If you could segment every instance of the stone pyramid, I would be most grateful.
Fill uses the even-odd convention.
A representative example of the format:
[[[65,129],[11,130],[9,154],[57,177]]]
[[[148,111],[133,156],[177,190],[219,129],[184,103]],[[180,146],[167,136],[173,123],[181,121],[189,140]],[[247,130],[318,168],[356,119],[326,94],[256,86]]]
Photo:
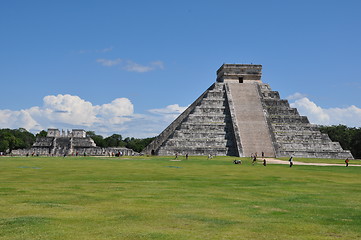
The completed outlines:
[[[296,157],[335,158],[352,158],[351,153],[342,149],[338,142],[332,142],[326,134],[322,134],[315,125],[309,123],[307,117],[299,115],[297,109],[291,108],[287,100],[281,99],[277,91],[272,91],[269,85],[262,82],[261,77],[262,65],[242,64],[223,64],[217,72],[217,80],[154,140],[144,150],[144,154],[161,155],[173,155],[178,154],[232,156],[246,157],[256,153],[261,156],[262,151],[266,157],[287,157],[292,155]]]

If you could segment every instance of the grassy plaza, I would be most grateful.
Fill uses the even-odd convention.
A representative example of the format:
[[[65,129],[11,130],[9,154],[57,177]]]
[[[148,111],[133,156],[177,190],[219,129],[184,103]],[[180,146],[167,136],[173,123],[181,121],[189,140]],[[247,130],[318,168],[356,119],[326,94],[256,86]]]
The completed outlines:
[[[269,164],[265,167],[259,162],[253,167],[249,158],[242,159],[243,165],[232,164],[234,157],[216,157],[212,159],[191,156],[186,161],[182,155],[178,161],[172,161],[175,157],[141,156],[116,158],[104,157],[0,157],[0,239],[361,239],[361,167],[352,167],[357,160],[351,161],[350,167],[338,166],[294,166]],[[333,163],[343,163],[343,160],[328,160]]]

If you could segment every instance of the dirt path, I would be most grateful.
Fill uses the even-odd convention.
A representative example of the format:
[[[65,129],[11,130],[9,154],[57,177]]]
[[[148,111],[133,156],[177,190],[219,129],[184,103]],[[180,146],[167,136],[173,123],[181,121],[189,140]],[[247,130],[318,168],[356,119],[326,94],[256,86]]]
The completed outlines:
[[[329,163],[331,164],[325,163],[308,163],[296,161],[293,161],[293,164],[296,165],[304,165],[321,166],[345,166],[345,164],[337,164]],[[289,165],[289,161],[285,160],[281,160],[272,158],[266,158],[268,164],[282,164]],[[355,165],[349,164],[349,168],[351,166],[355,166],[360,167],[361,165]]]

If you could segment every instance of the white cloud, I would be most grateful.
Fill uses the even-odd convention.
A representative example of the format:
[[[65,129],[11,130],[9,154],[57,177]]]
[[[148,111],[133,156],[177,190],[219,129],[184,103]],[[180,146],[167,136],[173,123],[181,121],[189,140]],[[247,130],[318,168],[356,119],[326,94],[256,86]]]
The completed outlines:
[[[36,129],[38,126],[39,128],[38,124],[31,116],[26,110],[15,111],[7,110],[0,110],[0,128],[17,128],[22,127],[26,129]]]
[[[328,108],[328,109],[317,106],[317,104],[313,102],[306,97],[302,97],[289,104],[292,108],[297,108],[300,114],[308,117],[308,118],[311,123],[325,125],[334,125],[343,124],[352,127],[361,127],[361,109],[353,105],[343,108]]]
[[[169,123],[170,123],[180,115],[187,107],[182,107],[177,104],[172,104],[174,105],[169,105],[164,108],[160,109],[152,109],[148,110],[149,112],[162,116],[163,120]]]
[[[164,64],[160,61],[156,61],[149,63],[151,64],[145,65],[141,65],[137,63],[131,61],[127,61],[124,67],[122,68],[125,70],[133,72],[140,72],[140,73],[152,71],[158,69],[164,69]]]
[[[187,107],[182,107],[177,104],[172,104],[174,105],[169,105],[164,108],[160,109],[152,109],[148,110],[149,112],[159,114],[175,114],[173,113],[179,114],[183,112]]]
[[[96,60],[99,63],[104,66],[111,67],[119,65],[121,69],[131,72],[135,72],[142,73],[151,71],[159,69],[161,70],[164,69],[164,65],[162,61],[155,61],[151,62],[147,65],[142,65],[138,63],[134,62],[130,60],[126,60],[118,58],[113,60],[101,58]]]
[[[114,66],[119,65],[122,61],[123,60],[118,58],[114,60],[104,59],[97,59],[96,61],[102,65],[103,66],[111,67]]]
[[[139,137],[139,138],[156,136],[170,124],[186,107],[182,107],[177,104],[170,105],[162,109],[155,109],[149,110],[150,114],[138,114],[134,113],[134,107],[130,100],[126,98],[118,98],[108,103],[100,105],[94,105],[90,102],[79,97],[67,94],[63,95],[51,95],[43,97],[43,106],[35,106],[28,109],[16,111],[8,110],[0,110],[0,128],[24,128],[32,132],[38,132],[44,129],[50,128],[69,129],[80,128],[93,131],[104,136],[108,136],[114,133],[119,133],[124,136]]]
[[[308,96],[306,94],[302,94],[302,93],[297,92],[291,95],[286,98],[288,100],[297,100]]]

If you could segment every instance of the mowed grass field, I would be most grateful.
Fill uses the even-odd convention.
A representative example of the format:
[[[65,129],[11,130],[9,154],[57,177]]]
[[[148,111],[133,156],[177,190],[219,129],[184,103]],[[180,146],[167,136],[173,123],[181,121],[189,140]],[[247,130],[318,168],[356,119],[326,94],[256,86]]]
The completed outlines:
[[[234,165],[232,157],[219,157],[209,160],[205,157],[191,157],[187,160],[180,156],[181,161],[171,161],[173,157],[145,157],[100,158],[96,157],[23,157],[0,157],[0,239],[246,239],[361,239],[361,167],[347,167],[295,166],[291,168],[286,165],[268,165],[264,167],[260,162],[252,167],[250,159],[244,159],[242,165]]]

